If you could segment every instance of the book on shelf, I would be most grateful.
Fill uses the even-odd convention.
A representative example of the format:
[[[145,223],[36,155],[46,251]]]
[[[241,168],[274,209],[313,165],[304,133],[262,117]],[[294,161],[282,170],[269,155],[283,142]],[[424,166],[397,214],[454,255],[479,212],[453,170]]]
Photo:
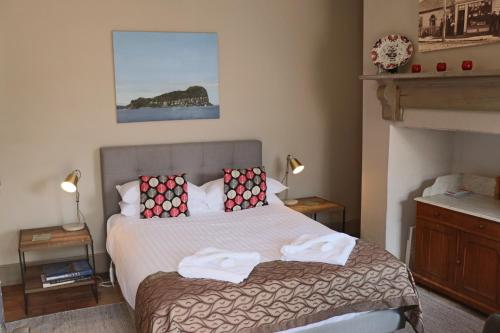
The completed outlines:
[[[89,277],[93,275],[93,270],[89,264],[87,260],[76,260],[78,261],[64,262],[54,263],[43,265],[42,270],[46,281],[53,281],[57,280],[84,277]]]
[[[43,241],[48,241],[50,240],[52,235],[49,233],[43,233],[41,234],[34,234],[32,237],[32,242]]]
[[[46,278],[44,274],[41,274],[41,279],[43,288],[47,288],[57,286],[75,283],[78,282],[89,280],[91,279],[91,276],[84,276],[73,278],[68,278],[60,279],[49,281]]]

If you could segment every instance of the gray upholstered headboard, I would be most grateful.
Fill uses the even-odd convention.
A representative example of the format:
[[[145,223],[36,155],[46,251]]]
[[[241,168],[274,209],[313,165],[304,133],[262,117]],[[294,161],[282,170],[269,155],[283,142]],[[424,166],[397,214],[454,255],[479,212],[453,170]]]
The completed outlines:
[[[119,196],[115,188],[116,185],[137,179],[139,175],[164,175],[180,173],[186,173],[189,181],[197,185],[222,177],[222,168],[229,167],[245,167],[262,165],[262,143],[257,140],[247,140],[245,141],[231,141],[165,144],[151,145],[106,147],[100,148],[103,206],[105,220],[112,215],[119,212]]]

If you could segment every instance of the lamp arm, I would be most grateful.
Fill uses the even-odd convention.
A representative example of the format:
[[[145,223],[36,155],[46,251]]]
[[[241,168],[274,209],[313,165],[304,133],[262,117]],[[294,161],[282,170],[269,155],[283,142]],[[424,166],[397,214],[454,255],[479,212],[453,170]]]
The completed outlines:
[[[290,166],[291,155],[289,154],[287,155],[286,164],[286,171],[284,176],[281,182],[284,183],[284,184],[287,188],[285,191],[285,200],[288,200],[288,181],[289,176]]]
[[[284,176],[281,181],[282,184],[283,182],[285,186],[288,186],[288,178],[290,169],[290,165],[291,155],[287,155],[286,164],[286,171]]]
[[[86,223],[86,220],[84,215],[80,209],[80,194],[77,188],[76,195],[76,207],[77,223]]]
[[[78,188],[78,184],[76,187],[76,207],[77,223],[86,223],[85,217],[81,210],[80,209],[80,204],[79,206],[80,200],[80,194]],[[77,169],[75,171],[77,174],[79,180],[81,180],[82,176],[81,170]]]
[[[79,204],[80,198],[79,200],[80,195],[77,187],[76,194],[76,211],[77,219],[77,223],[81,223],[80,218],[80,211]]]
[[[281,180],[281,183],[287,185],[285,184],[287,181],[287,174],[285,174]]]

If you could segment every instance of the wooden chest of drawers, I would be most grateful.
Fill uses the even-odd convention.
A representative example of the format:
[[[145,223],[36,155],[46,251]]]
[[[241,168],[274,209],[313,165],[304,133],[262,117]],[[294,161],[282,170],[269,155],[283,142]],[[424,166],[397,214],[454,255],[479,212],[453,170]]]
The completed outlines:
[[[461,213],[429,204],[417,202],[416,246],[414,274],[416,281],[451,297],[459,301],[486,313],[500,312],[500,223]]]

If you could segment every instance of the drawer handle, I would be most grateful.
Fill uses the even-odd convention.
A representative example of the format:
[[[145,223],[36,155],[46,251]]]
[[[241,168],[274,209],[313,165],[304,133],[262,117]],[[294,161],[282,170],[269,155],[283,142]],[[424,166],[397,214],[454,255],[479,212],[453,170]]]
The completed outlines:
[[[457,259],[456,262],[457,265],[460,265],[461,264],[461,260],[459,259]]]
[[[435,218],[439,218],[443,215],[439,212],[435,212],[434,215]]]
[[[484,229],[485,227],[485,225],[483,224],[479,224],[478,228],[479,226],[479,229]]]

